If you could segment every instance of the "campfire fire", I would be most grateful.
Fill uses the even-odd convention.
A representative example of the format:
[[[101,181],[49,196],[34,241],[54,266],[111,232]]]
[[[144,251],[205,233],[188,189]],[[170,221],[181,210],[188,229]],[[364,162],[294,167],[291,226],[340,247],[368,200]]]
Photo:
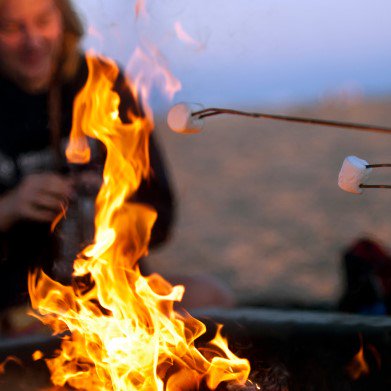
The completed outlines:
[[[369,374],[370,370],[364,356],[364,350],[362,342],[362,338],[360,341],[361,343],[360,349],[356,355],[354,356],[352,360],[347,367],[346,370],[353,380],[358,380],[361,376]]]
[[[95,235],[94,243],[84,249],[74,262],[73,286],[63,286],[39,270],[29,276],[29,289],[32,305],[37,317],[52,328],[55,334],[67,333],[55,357],[46,360],[53,384],[60,386],[68,385],[76,389],[111,390],[183,390],[198,389],[203,385],[214,391],[222,382],[245,384],[250,371],[249,361],[234,356],[220,332],[203,348],[197,349],[194,341],[207,330],[204,324],[187,314],[175,312],[173,304],[180,301],[184,292],[184,286],[172,286],[157,274],[145,277],[140,274],[137,261],[148,252],[148,243],[157,212],[144,205],[126,202],[136,191],[141,180],[149,176],[148,139],[153,126],[152,119],[130,113],[130,124],[121,123],[118,112],[119,96],[111,90],[119,71],[114,63],[106,59],[88,56],[89,77],[85,86],[75,102],[73,124],[66,156],[71,163],[86,163],[90,154],[86,136],[98,139],[106,146],[107,152],[102,185],[96,200]]]

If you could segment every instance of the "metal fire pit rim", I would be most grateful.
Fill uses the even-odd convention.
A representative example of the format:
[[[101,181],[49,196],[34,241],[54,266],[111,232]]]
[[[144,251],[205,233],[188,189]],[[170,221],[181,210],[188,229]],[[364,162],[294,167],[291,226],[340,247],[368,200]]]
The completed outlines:
[[[331,335],[336,334],[345,334],[354,335],[358,333],[387,336],[391,338],[391,317],[379,316],[371,316],[307,310],[287,310],[264,308],[240,307],[228,309],[215,308],[201,309],[191,312],[191,315],[202,321],[223,324],[224,326],[243,330],[243,332],[253,336],[261,334],[265,336],[271,333],[278,334],[318,333]],[[24,359],[29,358],[34,351],[38,349],[44,352],[51,352],[60,347],[62,336],[34,335],[23,336],[25,337],[0,339],[0,359],[4,359],[11,354]]]
[[[371,316],[356,314],[352,314],[333,312],[327,312],[308,310],[287,310],[264,308],[243,307],[230,309],[212,308],[195,311],[192,313],[195,317],[209,319],[216,322],[224,324],[235,324],[256,329],[258,325],[260,330],[270,328],[276,329],[281,328],[288,329],[296,331],[302,328],[308,330],[331,333],[334,331],[338,333],[350,333],[354,332],[373,333],[373,334],[380,333],[391,332],[391,317],[385,316]]]
[[[61,344],[61,336],[37,335],[25,335],[27,336],[16,337],[0,338],[0,360],[3,360],[9,356],[14,356],[23,360],[30,360],[32,355],[36,350],[40,350],[44,353],[50,353],[59,348]]]

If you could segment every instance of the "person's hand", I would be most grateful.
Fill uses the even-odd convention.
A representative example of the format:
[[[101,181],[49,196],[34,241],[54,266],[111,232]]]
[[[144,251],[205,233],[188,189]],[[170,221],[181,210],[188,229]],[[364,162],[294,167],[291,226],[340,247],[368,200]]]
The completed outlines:
[[[102,174],[92,170],[85,170],[87,171],[80,172],[75,178],[75,185],[82,188],[84,192],[91,194],[97,194],[102,184]]]
[[[26,220],[51,223],[65,208],[73,194],[73,186],[72,182],[69,178],[53,173],[42,173],[30,175],[24,178],[19,185],[0,199],[0,228],[6,229],[17,221]]]

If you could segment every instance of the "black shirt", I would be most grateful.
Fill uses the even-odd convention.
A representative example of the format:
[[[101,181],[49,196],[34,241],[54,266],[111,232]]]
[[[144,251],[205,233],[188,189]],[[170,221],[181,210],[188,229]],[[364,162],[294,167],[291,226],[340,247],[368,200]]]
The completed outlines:
[[[65,156],[61,156],[60,162],[51,145],[51,131],[49,125],[48,93],[28,94],[6,78],[0,76],[0,195],[16,186],[26,175],[46,171],[66,173],[69,169]],[[50,225],[29,221],[20,221],[7,232],[0,234],[0,280],[0,308],[9,305],[23,292],[27,292],[26,279],[28,270],[40,267],[50,274],[58,247],[58,238],[50,232]],[[151,246],[164,242],[169,234],[173,219],[174,209],[173,196],[165,167],[155,137],[151,136],[150,144],[151,178],[142,182],[134,200],[152,205],[158,211],[158,219],[152,231]],[[88,70],[84,56],[78,73],[75,78],[60,86],[61,118],[60,126],[62,150],[65,150],[66,141],[71,131],[73,103],[75,97],[87,80]],[[120,73],[114,89],[121,96],[120,115],[122,120],[127,121],[126,114],[128,110],[140,113],[140,109]],[[88,166],[102,164],[102,149],[99,145],[95,150],[96,155]]]

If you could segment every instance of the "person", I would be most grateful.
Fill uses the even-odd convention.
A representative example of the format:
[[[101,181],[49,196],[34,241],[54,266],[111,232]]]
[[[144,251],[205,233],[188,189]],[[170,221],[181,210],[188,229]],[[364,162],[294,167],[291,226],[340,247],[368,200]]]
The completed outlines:
[[[344,275],[344,288],[338,304],[338,309],[343,312],[356,313],[364,315],[386,315],[391,314],[391,255],[389,250],[377,239],[369,237],[360,237],[352,242],[344,251],[342,255],[341,264]]]
[[[73,100],[87,80],[88,72],[85,56],[78,47],[83,34],[83,25],[69,0],[0,0],[0,233],[0,310],[27,300],[27,271],[40,267],[48,274],[65,279],[71,271],[63,269],[64,258],[74,255],[92,238],[91,227],[94,197],[98,191],[105,152],[98,143],[91,142],[92,158],[90,163],[76,168],[67,162],[64,153],[72,122]],[[174,215],[174,199],[172,189],[156,138],[152,135],[150,143],[151,178],[143,181],[135,197],[136,201],[150,204],[158,211],[158,218],[152,232],[151,246],[156,246],[165,242],[170,234]],[[130,121],[126,114],[129,109],[140,114],[141,110],[126,83],[121,73],[114,87],[121,97],[120,116],[123,121]],[[68,204],[67,219],[63,220],[52,234],[50,225]]]
[[[72,124],[73,101],[87,80],[88,72],[85,56],[80,50],[79,44],[83,34],[83,26],[70,0],[0,0],[0,229],[0,311],[15,304],[28,301],[27,278],[29,270],[40,268],[60,282],[69,283],[74,255],[92,239],[93,231],[91,227],[94,197],[98,190],[104,158],[104,151],[98,143],[91,142],[92,159],[90,163],[76,167],[66,162],[64,152]],[[150,247],[156,247],[165,243],[170,235],[175,215],[175,202],[172,187],[156,136],[152,134],[149,145],[151,169],[151,177],[142,182],[132,201],[150,204],[157,210],[158,217],[152,231]],[[211,306],[231,306],[234,302],[232,292],[219,281],[211,276],[185,276],[169,274],[164,277],[173,284],[185,284],[187,292],[181,305],[188,309]],[[114,86],[120,97],[119,109],[121,120],[129,122],[128,111],[143,115],[143,111],[132,94],[121,72]],[[63,209],[67,205],[67,217],[51,232],[52,223]],[[143,274],[149,273],[144,267]]]

